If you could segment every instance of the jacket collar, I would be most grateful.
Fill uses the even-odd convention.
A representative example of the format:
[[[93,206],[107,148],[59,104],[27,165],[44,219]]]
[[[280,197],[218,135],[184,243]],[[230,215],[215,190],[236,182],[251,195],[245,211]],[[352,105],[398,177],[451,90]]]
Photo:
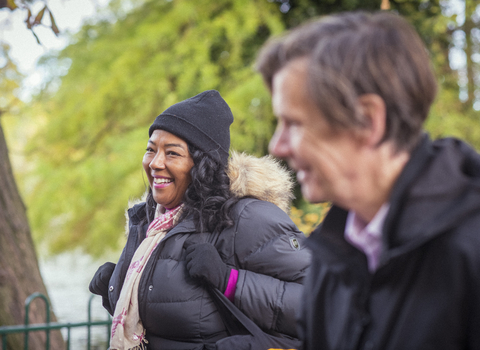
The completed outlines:
[[[178,233],[183,233],[194,232],[196,231],[194,221],[192,216],[189,216],[183,220],[179,223],[167,233],[166,237],[168,237]]]
[[[128,209],[128,214],[127,218],[128,218],[130,223],[134,225],[138,225],[146,216],[146,204],[147,203],[144,202],[136,204],[134,206]]]
[[[450,138],[438,140],[433,142],[425,135],[401,174],[392,192],[390,201],[392,205],[384,226],[384,245],[391,256],[402,254],[413,249],[458,226],[473,213],[480,211],[480,157],[472,148],[462,141]]]
[[[428,135],[424,135],[419,144],[413,151],[409,160],[402,171],[393,188],[389,199],[390,209],[385,220],[382,237],[384,249],[394,246],[395,239],[392,237],[397,237],[400,230],[397,230],[398,218],[399,214],[403,211],[408,201],[409,193],[409,189],[418,177],[425,166],[430,162],[434,155]]]

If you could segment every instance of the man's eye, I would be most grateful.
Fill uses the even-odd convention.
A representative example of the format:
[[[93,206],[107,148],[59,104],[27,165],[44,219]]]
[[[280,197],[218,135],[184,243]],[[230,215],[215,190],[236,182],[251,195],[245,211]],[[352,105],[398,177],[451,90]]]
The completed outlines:
[[[289,128],[290,128],[296,124],[293,121],[287,120],[285,121],[284,122],[284,127],[288,129]]]

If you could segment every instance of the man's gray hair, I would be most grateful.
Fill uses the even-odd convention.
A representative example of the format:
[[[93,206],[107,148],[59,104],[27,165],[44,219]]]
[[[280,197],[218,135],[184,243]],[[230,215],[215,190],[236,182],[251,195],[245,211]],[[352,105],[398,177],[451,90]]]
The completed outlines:
[[[406,20],[395,14],[381,11],[376,13],[352,12],[329,16],[304,24],[281,37],[273,39],[263,47],[257,60],[257,67],[271,91],[273,76],[291,62],[301,58],[306,59],[308,71],[306,85],[309,95],[323,116],[334,130],[360,128],[368,126],[368,122],[358,109],[357,99],[363,94],[376,94],[382,98],[386,106],[386,129],[382,142],[389,140],[393,141],[397,149],[411,151],[420,138],[424,123],[437,91],[437,85],[427,50],[416,31]]]

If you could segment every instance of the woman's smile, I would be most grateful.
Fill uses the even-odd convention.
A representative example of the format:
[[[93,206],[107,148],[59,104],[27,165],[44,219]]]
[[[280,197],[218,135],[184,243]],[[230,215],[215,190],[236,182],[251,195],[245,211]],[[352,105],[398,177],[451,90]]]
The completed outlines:
[[[153,184],[156,189],[161,189],[166,187],[173,183],[174,180],[170,178],[162,177],[155,177],[154,175]]]

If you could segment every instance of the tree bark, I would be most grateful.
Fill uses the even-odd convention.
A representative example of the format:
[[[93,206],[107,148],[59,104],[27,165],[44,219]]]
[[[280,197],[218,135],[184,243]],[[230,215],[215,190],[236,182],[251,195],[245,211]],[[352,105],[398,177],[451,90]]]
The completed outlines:
[[[47,292],[40,273],[37,257],[26,214],[26,209],[18,191],[13,175],[9,159],[7,147],[2,127],[0,123],[0,326],[24,324],[25,314],[25,299],[34,292],[40,292],[48,297]],[[35,298],[30,307],[29,324],[46,322],[45,306],[43,300]],[[32,332],[29,337],[29,349],[40,350],[45,348],[45,332]],[[12,334],[7,337],[8,344],[6,349],[11,350],[23,349],[24,343],[24,334]],[[50,331],[50,349],[64,349],[64,343],[60,331]],[[51,313],[51,322],[55,321],[55,316]]]

